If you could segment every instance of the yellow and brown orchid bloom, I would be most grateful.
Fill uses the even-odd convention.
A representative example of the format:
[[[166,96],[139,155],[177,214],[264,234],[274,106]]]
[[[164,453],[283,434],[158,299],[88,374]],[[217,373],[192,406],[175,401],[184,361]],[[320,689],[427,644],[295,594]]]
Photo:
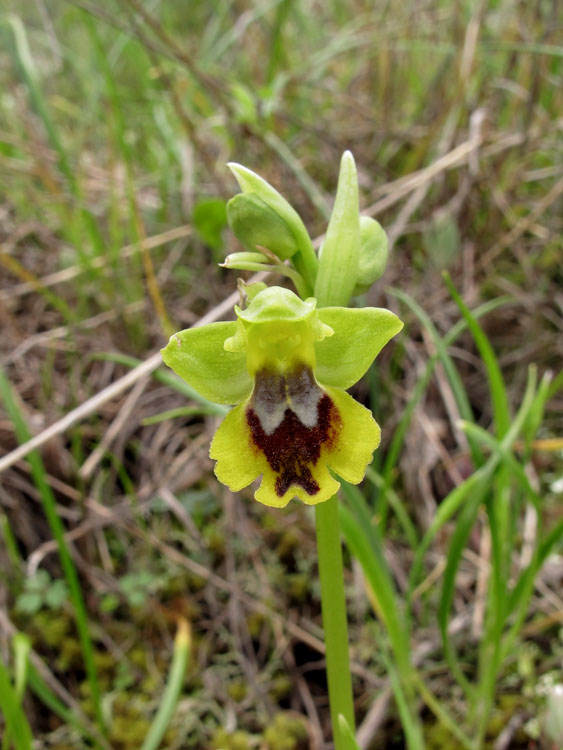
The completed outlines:
[[[245,309],[235,308],[237,320],[185,330],[173,335],[162,353],[163,361],[204,397],[216,403],[236,404],[218,428],[211,445],[210,455],[216,462],[215,472],[219,480],[237,492],[262,476],[255,498],[266,505],[283,508],[294,496],[309,504],[323,502],[335,494],[340,486],[333,473],[350,483],[360,483],[380,441],[380,430],[370,411],[345,392],[363,376],[380,350],[402,327],[402,322],[389,310],[376,308],[317,307],[315,298],[301,299],[291,291],[278,287],[271,287],[258,292]]]

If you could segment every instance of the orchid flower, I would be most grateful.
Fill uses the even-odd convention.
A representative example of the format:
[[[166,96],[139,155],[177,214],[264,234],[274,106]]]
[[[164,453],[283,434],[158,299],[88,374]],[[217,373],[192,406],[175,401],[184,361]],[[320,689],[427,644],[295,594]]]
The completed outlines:
[[[210,457],[216,461],[215,475],[234,492],[240,490],[261,476],[262,480],[255,494],[256,500],[268,506],[283,507],[294,497],[310,505],[329,500],[340,486],[333,474],[351,483],[360,483],[380,441],[380,429],[369,410],[346,393],[365,373],[381,349],[402,327],[402,323],[390,310],[375,308],[318,307],[313,296],[304,300],[285,288],[269,287],[257,292],[245,309],[235,306],[237,321],[216,323],[175,333],[162,353],[164,362],[209,401],[236,405],[221,423],[211,443]]]

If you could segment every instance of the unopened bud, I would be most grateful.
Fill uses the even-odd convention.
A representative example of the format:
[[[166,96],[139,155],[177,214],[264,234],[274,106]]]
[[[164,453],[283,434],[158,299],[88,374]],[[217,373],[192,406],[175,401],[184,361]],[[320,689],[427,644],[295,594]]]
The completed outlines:
[[[319,302],[319,306],[347,306],[358,282],[358,264],[360,237],[359,224],[359,203],[357,173],[355,163],[351,152],[347,151],[342,156],[336,195],[323,246],[315,286],[315,296]]]
[[[388,256],[388,241],[386,233],[377,221],[369,217],[361,216],[360,221],[360,244],[358,278],[358,283],[354,291],[355,296],[367,292],[373,283],[383,275],[387,264]]]
[[[269,263],[269,261],[261,252],[236,252],[228,255],[225,259],[221,266],[226,268],[248,270],[246,267],[249,264],[262,264]]]

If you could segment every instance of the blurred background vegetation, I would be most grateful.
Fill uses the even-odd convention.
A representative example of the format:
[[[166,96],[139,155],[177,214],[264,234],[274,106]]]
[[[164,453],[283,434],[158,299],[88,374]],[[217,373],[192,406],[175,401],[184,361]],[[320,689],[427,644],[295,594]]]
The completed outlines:
[[[363,302],[394,309],[407,324],[354,394],[373,408],[385,436],[361,495],[380,536],[374,541],[398,598],[411,610],[410,653],[425,681],[418,704],[427,748],[463,747],[474,720],[481,724],[471,748],[559,748],[556,702],[547,699],[551,685],[563,682],[562,511],[563,472],[561,370],[563,347],[563,12],[559,2],[300,0],[177,2],[158,0],[4,0],[0,22],[0,358],[0,453],[5,454],[70,413],[66,428],[0,474],[0,707],[12,723],[1,747],[68,748],[140,748],[181,657],[175,632],[191,624],[191,650],[186,676],[177,680],[177,709],[164,723],[162,748],[298,750],[323,747],[329,724],[312,519],[308,509],[293,502],[281,513],[257,506],[248,490],[235,498],[216,482],[206,450],[219,415],[193,401],[164,367],[104,396],[103,391],[153,355],[173,332],[205,316],[227,317],[217,306],[235,289],[236,275],[217,266],[238,245],[226,226],[225,202],[237,189],[224,163],[237,160],[264,176],[294,204],[315,239],[326,227],[342,151],[352,149],[358,166],[362,209],[386,227],[392,248],[387,274]],[[364,576],[365,560],[349,552],[346,559],[357,719],[361,748],[405,747],[405,718],[391,699],[392,663],[384,648],[390,625]],[[489,456],[500,456],[476,502],[463,501],[460,517],[446,516],[419,555],[414,594],[408,577],[437,511]],[[487,680],[485,644],[512,626],[522,617],[494,673],[490,705],[472,716],[466,680],[478,686]],[[510,444],[486,443],[480,427],[502,439],[522,403],[531,363],[541,384]],[[463,318],[441,276],[446,269],[468,308],[478,308],[485,344]],[[502,598],[530,568],[528,598]],[[506,534],[499,543],[491,518],[498,512]],[[460,428],[460,416],[474,428],[473,436]]]

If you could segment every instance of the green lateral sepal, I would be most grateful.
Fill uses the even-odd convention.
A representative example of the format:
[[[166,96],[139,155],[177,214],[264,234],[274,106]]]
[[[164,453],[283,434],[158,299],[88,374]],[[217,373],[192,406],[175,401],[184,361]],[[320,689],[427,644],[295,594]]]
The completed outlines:
[[[317,362],[316,372],[319,382],[346,389],[356,383],[365,373],[377,355],[389,340],[402,329],[403,323],[395,314],[385,308],[357,308],[328,307],[319,309],[318,314],[322,323],[330,327],[335,334],[318,342],[315,347]]]
[[[218,404],[237,404],[248,398],[252,388],[252,382],[246,367],[246,356],[244,352],[226,351],[224,346],[226,339],[234,337],[238,324],[234,321],[213,323],[197,328],[186,329],[172,335],[168,344],[161,352],[165,363],[205,398]]]

